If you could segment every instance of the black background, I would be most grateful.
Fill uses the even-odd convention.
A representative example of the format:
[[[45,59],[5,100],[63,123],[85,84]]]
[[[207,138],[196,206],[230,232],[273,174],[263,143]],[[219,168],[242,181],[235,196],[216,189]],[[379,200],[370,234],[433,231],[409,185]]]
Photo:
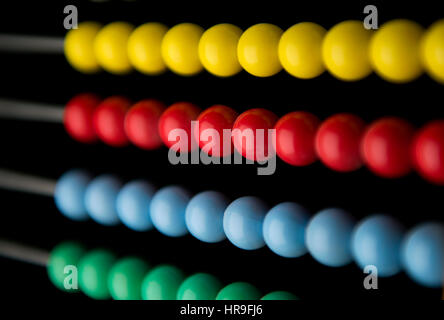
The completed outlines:
[[[407,229],[424,221],[443,220],[442,188],[429,184],[413,173],[403,179],[387,180],[374,176],[365,168],[346,174],[331,171],[319,163],[303,168],[291,167],[278,159],[276,173],[271,176],[257,176],[255,165],[216,166],[188,165],[173,166],[168,163],[166,147],[150,153],[131,146],[117,150],[102,144],[82,145],[71,140],[60,125],[0,120],[0,166],[55,179],[68,169],[76,167],[86,168],[97,174],[114,172],[124,179],[145,178],[160,187],[171,184],[180,184],[194,192],[212,189],[224,192],[233,199],[247,195],[259,196],[271,206],[283,201],[295,201],[306,207],[313,213],[327,207],[340,207],[350,211],[358,220],[372,213],[387,213],[399,219]],[[323,119],[337,112],[353,112],[369,122],[383,116],[394,115],[408,119],[417,126],[444,116],[443,99],[444,87],[425,75],[412,83],[401,85],[387,83],[374,74],[359,82],[347,83],[337,80],[327,73],[313,80],[297,80],[283,71],[271,78],[256,78],[244,72],[227,79],[219,79],[205,72],[193,77],[181,77],[169,72],[157,77],[149,77],[135,72],[126,76],[114,76],[104,72],[96,75],[84,75],[72,70],[62,55],[14,54],[1,53],[0,58],[0,97],[63,104],[77,93],[88,91],[104,96],[123,94],[135,101],[144,98],[157,98],[167,103],[189,101],[206,108],[214,104],[225,104],[239,111],[260,107],[270,109],[279,116],[295,110],[308,110]],[[266,248],[250,252],[236,248],[227,241],[217,244],[205,244],[189,235],[178,239],[165,237],[156,231],[137,233],[123,227],[103,227],[93,222],[77,223],[68,220],[58,213],[51,198],[1,190],[0,194],[1,204],[0,237],[49,249],[63,240],[76,239],[91,247],[106,246],[123,255],[136,254],[154,263],[173,263],[189,274],[199,271],[212,273],[227,283],[237,281],[249,281],[265,293],[276,290],[289,290],[304,299],[361,298],[441,298],[442,290],[425,288],[416,284],[403,273],[390,278],[380,278],[378,290],[364,290],[362,283],[365,274],[353,263],[345,267],[331,268],[321,265],[308,255],[295,259],[281,258]],[[243,29],[260,22],[274,23],[284,30],[297,22],[313,21],[328,29],[338,22],[349,19],[363,19],[364,1],[338,2],[311,1],[271,2],[239,2],[235,4],[208,1],[205,5],[166,1],[160,3],[149,1],[93,3],[88,1],[39,2],[2,3],[0,9],[0,32],[57,36],[64,37],[63,9],[66,4],[78,4],[80,21],[93,20],[105,23],[121,20],[137,25],[151,21],[158,21],[170,26],[183,22],[194,22],[205,28],[224,22],[236,24]],[[0,289],[8,299],[88,299],[81,294],[69,295],[56,290],[48,280],[45,269],[0,259]],[[443,16],[438,7],[422,1],[414,5],[386,1],[378,4],[380,23],[396,18],[410,18],[426,27]]]

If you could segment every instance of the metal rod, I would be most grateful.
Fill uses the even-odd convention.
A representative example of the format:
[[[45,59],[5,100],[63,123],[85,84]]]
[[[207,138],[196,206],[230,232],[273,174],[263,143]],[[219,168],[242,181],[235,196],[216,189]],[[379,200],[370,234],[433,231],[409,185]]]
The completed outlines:
[[[0,239],[0,255],[7,258],[24,262],[36,265],[42,266],[46,266],[48,262],[49,256],[49,252],[44,250],[35,248],[30,246],[24,245],[7,240],[3,239]]]
[[[14,52],[29,53],[37,53],[64,54],[64,39],[60,37],[37,36],[29,35],[1,34],[0,35],[0,51]]]
[[[0,117],[14,119],[37,121],[63,123],[63,117],[64,107],[57,105],[35,103],[15,100],[9,99],[4,99],[0,98]]]
[[[53,196],[56,183],[56,181],[54,180],[39,177],[21,173],[16,172],[0,168],[0,188],[11,190],[19,191],[42,195],[47,196]]]

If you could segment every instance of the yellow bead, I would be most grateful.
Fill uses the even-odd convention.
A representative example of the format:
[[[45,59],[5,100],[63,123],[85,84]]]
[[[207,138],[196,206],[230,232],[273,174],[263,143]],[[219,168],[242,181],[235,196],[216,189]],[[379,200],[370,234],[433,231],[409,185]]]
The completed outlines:
[[[237,53],[240,64],[247,72],[259,77],[266,77],[271,76],[279,72],[283,68],[279,61],[278,50],[279,41],[283,31],[278,27],[274,25],[265,23],[261,23],[253,26],[246,30],[241,36],[239,40]]]
[[[231,24],[219,24],[205,31],[200,40],[199,45],[199,57],[201,62],[206,70],[215,75],[222,77],[226,77],[234,75],[242,70],[237,57],[237,47],[239,39],[242,33],[241,29]]]
[[[124,74],[129,72],[132,68],[128,56],[127,49],[127,45],[130,35],[133,30],[133,26],[131,24],[124,22],[115,22],[109,24],[102,28],[96,37],[94,43],[94,52],[99,63],[103,68],[109,72],[117,74]]]
[[[100,67],[94,54],[93,45],[94,40],[101,27],[100,23],[92,22],[83,22],[78,24],[78,29],[71,29],[67,34],[65,38],[64,47],[65,56],[69,63],[76,69],[81,72],[88,73],[93,73],[99,71]]]
[[[365,29],[361,21],[348,20],[338,24],[328,31],[324,39],[322,47],[322,56],[327,70],[337,78],[347,81],[355,81],[367,77],[372,71],[371,64],[369,60],[368,52],[370,40],[372,35],[372,31]]]
[[[423,32],[423,28],[415,22],[400,19],[391,21],[383,25],[375,34],[371,42],[370,49],[370,58],[374,69],[379,75],[389,81],[400,83],[408,82],[420,76],[423,71],[420,55],[420,43]]]
[[[162,40],[168,29],[165,25],[153,22],[154,23],[147,23],[140,26],[134,30],[128,40],[128,57],[132,65],[139,71],[146,74],[153,75],[161,73],[167,69],[161,54],[161,46]]]
[[[204,31],[200,26],[189,23],[182,23],[171,28],[166,34],[163,39],[161,47],[162,57],[166,64],[173,72],[187,76],[199,73],[203,68],[198,55],[198,49],[199,41]]]
[[[325,67],[322,58],[322,43],[326,30],[322,27],[316,24],[309,22],[303,22],[293,26],[284,32],[279,43],[279,58],[282,65],[285,70],[292,75],[299,78],[306,79],[317,77],[325,71]]]
[[[427,31],[424,36],[422,42],[422,57],[423,63],[429,75],[436,79],[438,81],[444,83],[444,20],[440,20],[432,25]]]

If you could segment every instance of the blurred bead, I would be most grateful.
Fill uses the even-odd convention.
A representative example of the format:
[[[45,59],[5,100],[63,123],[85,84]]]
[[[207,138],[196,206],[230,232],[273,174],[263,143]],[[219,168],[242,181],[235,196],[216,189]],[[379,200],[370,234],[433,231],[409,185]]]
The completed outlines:
[[[151,267],[144,261],[135,257],[125,257],[116,262],[109,272],[108,279],[108,285],[109,291],[113,299],[118,300],[141,300],[141,293],[142,281]]]
[[[236,282],[228,285],[221,289],[217,295],[215,300],[257,300],[261,297],[261,293],[255,287],[248,283],[244,282]]]
[[[444,19],[438,21],[428,28],[422,39],[421,50],[422,48],[422,58],[423,64],[429,75],[433,77],[436,80],[444,84]]]
[[[154,268],[146,275],[142,282],[141,293],[142,291],[142,300],[176,300],[177,293],[180,285],[183,281],[185,277],[182,271],[177,268],[173,266],[167,265],[162,265]]]
[[[199,273],[192,275],[185,279],[180,286],[177,293],[177,300],[215,300],[218,293],[222,287],[222,283],[218,279],[213,276],[209,274],[203,273]]]
[[[269,293],[262,297],[261,300],[299,300],[299,298],[295,295],[289,292],[283,291],[275,291],[270,293]]]

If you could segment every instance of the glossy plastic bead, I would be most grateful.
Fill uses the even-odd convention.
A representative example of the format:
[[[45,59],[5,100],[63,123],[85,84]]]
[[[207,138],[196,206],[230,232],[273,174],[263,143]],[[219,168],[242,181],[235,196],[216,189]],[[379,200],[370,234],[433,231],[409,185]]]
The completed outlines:
[[[85,191],[85,206],[91,218],[98,223],[103,225],[110,226],[116,225],[120,222],[115,205],[116,199],[122,185],[119,179],[112,175],[101,175],[92,180]]]
[[[252,285],[248,283],[244,282],[236,282],[228,285],[221,289],[217,295],[215,300],[258,300],[261,296],[261,292]]]
[[[362,144],[362,149],[363,159],[369,169],[378,175],[388,178],[397,178],[405,175],[410,172],[412,166],[411,161],[411,145],[414,132],[414,127],[402,119],[391,117],[385,117],[370,124],[363,137]]]
[[[270,249],[277,254],[286,257],[292,258],[301,256],[307,252],[305,245],[305,230],[309,219],[309,215],[306,209],[295,203],[290,202],[286,202],[275,206],[266,214],[263,224],[263,234],[265,242]]]
[[[361,152],[360,148],[361,144],[361,140],[365,127],[363,120],[353,114],[342,113],[330,117],[321,124],[318,130],[315,140],[315,145],[317,153],[319,157],[325,165],[334,170],[342,172],[346,172],[356,170],[362,166]]]
[[[366,218],[356,226],[352,236],[352,250],[354,258],[359,267],[363,269],[368,265],[372,265],[377,268],[378,276],[385,277],[391,276],[397,273],[401,270],[401,244],[403,236],[403,230],[399,223],[392,218],[384,215],[374,215]]]
[[[285,291],[275,291],[270,293],[269,293],[262,297],[261,300],[299,300],[299,298],[295,295],[289,292]]]
[[[159,148],[162,144],[162,141],[159,134],[158,127],[159,120],[166,107],[162,102],[152,99],[147,99],[139,102],[132,106],[126,114],[124,122],[124,130],[129,140],[138,147],[147,150],[151,150]]]
[[[142,282],[150,267],[146,262],[136,257],[125,257],[116,262],[109,272],[108,279],[108,285],[109,291],[113,299],[118,300],[139,300],[142,298],[141,291]]]
[[[222,283],[215,277],[209,274],[203,273],[198,273],[193,275],[192,275],[185,279],[180,286],[177,292],[177,300],[215,300],[218,293],[222,287]]]
[[[130,229],[137,231],[146,231],[152,229],[153,227],[150,214],[150,202],[155,192],[155,188],[147,182],[142,180],[139,180],[126,183],[117,195],[116,204],[117,213],[121,222]]]
[[[81,72],[86,73],[93,73],[97,72],[101,69],[94,52],[93,42],[95,38],[102,26],[96,22],[83,22],[78,24],[78,28],[69,30],[65,37],[64,48],[65,57],[72,67]]]
[[[340,209],[331,208],[318,212],[309,222],[306,231],[306,245],[309,252],[317,261],[325,265],[333,267],[338,267],[343,266],[351,262],[352,258],[351,247],[351,238],[354,225],[354,221],[348,213]]]
[[[142,282],[141,292],[143,300],[176,300],[178,290],[185,277],[182,271],[174,266],[166,265],[162,265],[154,268],[146,275]]]
[[[382,77],[389,81],[400,83],[408,82],[415,79],[420,76],[423,71],[420,54],[420,46],[423,33],[423,29],[419,24],[407,20],[399,19],[390,21],[383,25],[376,32],[371,42],[369,54],[374,70]]]
[[[415,281],[424,286],[438,288],[442,287],[444,280],[444,225],[436,223],[425,223],[416,227],[408,233],[404,240],[403,245],[402,254],[403,264],[406,271]]]
[[[442,19],[430,26],[424,35],[422,41],[421,47],[423,64],[429,75],[433,77],[436,80],[444,84],[444,19]]]
[[[236,26],[224,23],[213,26],[204,32],[199,43],[199,57],[201,62],[205,69],[216,76],[227,77],[236,74],[242,70],[237,57],[237,47],[239,39],[242,33],[242,30]]]
[[[187,228],[193,236],[202,241],[210,243],[220,242],[226,238],[223,227],[223,219],[225,210],[229,204],[229,200],[221,193],[214,191],[205,191],[194,196],[189,202],[186,208],[185,219]]]
[[[131,34],[128,40],[128,57],[130,62],[136,70],[149,75],[156,75],[166,71],[166,65],[162,58],[161,49],[161,44],[164,36],[168,30],[166,26],[160,23],[152,22],[150,23],[146,23],[136,28]]]
[[[227,237],[233,244],[242,249],[249,250],[254,250],[263,247],[265,244],[262,231],[264,217],[268,210],[267,205],[261,200],[258,198],[249,196],[239,198],[231,203],[226,209],[224,214],[223,223],[224,230]]]
[[[200,26],[190,23],[183,23],[175,26],[168,30],[163,39],[161,46],[161,51],[163,59],[169,69],[178,74],[188,76],[199,73],[203,68],[199,58],[198,49],[200,39],[204,31]]]
[[[372,69],[368,54],[369,46],[371,38],[373,32],[364,28],[362,21],[357,21],[352,20],[339,23],[329,30],[325,36],[322,47],[322,54],[323,60],[328,71],[336,77],[342,80],[349,81],[354,81],[362,79],[369,75],[372,71]]]
[[[309,22],[302,22],[291,27],[283,33],[279,43],[278,49],[280,62],[285,70],[290,74],[298,78],[305,79],[309,79],[314,78],[320,75],[326,70],[322,58],[322,44],[326,31],[324,28],[317,24]]]
[[[317,161],[317,156],[315,148],[315,138],[320,121],[317,117],[310,113],[301,111],[296,112],[292,112],[282,117],[275,125],[276,135],[276,146],[275,148],[278,156],[284,161],[295,166],[305,166]]]
[[[151,199],[150,209],[151,219],[153,224],[157,230],[166,235],[172,237],[179,237],[188,233],[188,231],[185,220],[185,215],[186,207],[191,197],[188,191],[178,186],[168,186],[157,191]]]
[[[97,61],[106,71],[116,74],[124,74],[129,73],[132,69],[128,55],[127,46],[130,35],[134,27],[130,24],[126,22],[113,22],[103,27],[96,36],[94,42],[94,51]]]
[[[54,197],[55,203],[58,209],[62,214],[70,219],[78,221],[86,221],[89,217],[85,205],[84,200],[86,189],[92,178],[87,172],[80,170],[71,170],[63,174],[58,180],[54,192]]]
[[[241,36],[238,43],[237,53],[240,64],[246,71],[255,76],[262,77],[268,77],[277,74],[282,68],[279,60],[278,51],[279,40],[283,32],[280,28],[274,25],[266,23],[261,23],[248,28]]]

